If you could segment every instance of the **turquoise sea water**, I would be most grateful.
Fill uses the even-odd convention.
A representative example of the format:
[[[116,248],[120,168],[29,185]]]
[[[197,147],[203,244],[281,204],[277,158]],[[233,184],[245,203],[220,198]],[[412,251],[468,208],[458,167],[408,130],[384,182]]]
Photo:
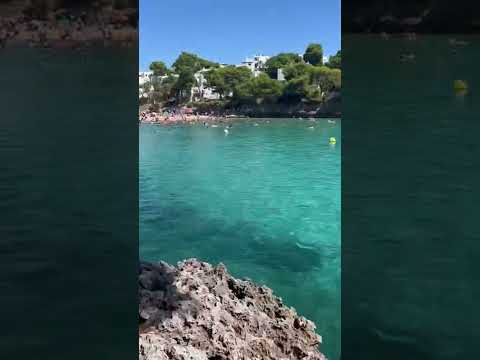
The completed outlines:
[[[154,261],[163,260],[172,263],[193,257],[216,264],[223,261],[234,276],[247,277],[271,287],[288,305],[315,322],[324,342],[322,349],[331,360],[339,357],[340,348],[340,119],[333,123],[326,120],[251,120],[236,122],[226,136],[223,126],[208,129],[202,126],[164,127],[153,125],[142,125],[140,129],[140,258]],[[328,141],[331,136],[337,137],[337,145],[330,145]]]

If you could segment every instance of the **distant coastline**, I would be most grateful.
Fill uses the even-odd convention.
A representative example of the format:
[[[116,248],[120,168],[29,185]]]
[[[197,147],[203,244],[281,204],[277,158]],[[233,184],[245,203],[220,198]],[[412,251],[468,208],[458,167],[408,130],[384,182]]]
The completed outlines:
[[[223,64],[210,61],[192,53],[182,52],[170,68],[162,61],[155,61],[150,64],[150,71],[139,72],[139,121],[144,122],[165,124],[227,121],[233,118],[341,118],[341,50],[327,58],[323,53],[322,44],[310,43],[302,54],[294,53],[280,53],[273,56],[258,54],[237,64]]]
[[[317,107],[301,105],[291,106],[279,106],[278,104],[246,106],[230,109],[211,106],[209,107],[199,108],[194,106],[190,107],[170,108],[161,109],[154,111],[149,110],[148,107],[140,108],[139,115],[139,123],[167,125],[178,124],[189,124],[202,123],[205,125],[217,123],[231,122],[238,119],[270,119],[275,118],[306,119],[327,118],[336,119],[341,118],[340,95],[339,93],[328,102]]]
[[[227,115],[221,116],[200,114],[196,115],[175,115],[171,116],[155,115],[149,118],[138,119],[140,124],[153,124],[165,126],[178,125],[186,125],[203,124],[204,126],[208,126],[222,124],[229,124],[238,121],[261,121],[273,119],[309,120],[324,119],[341,119],[341,113],[333,113],[331,114],[314,115],[316,116],[309,115],[299,116],[288,114],[277,114],[268,116],[266,115],[257,116],[235,115]]]

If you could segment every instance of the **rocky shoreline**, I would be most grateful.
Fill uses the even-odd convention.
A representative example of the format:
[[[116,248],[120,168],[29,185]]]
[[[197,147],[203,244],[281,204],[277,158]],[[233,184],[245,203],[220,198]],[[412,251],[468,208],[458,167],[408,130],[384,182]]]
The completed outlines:
[[[214,127],[221,124],[230,124],[236,121],[239,121],[252,119],[256,122],[264,120],[269,123],[271,119],[286,119],[284,118],[303,120],[330,119],[341,119],[341,114],[332,114],[329,116],[312,116],[307,115],[306,117],[296,116],[292,117],[289,113],[282,116],[239,116],[241,115],[225,116],[197,115],[189,116],[176,116],[167,117],[159,115],[154,115],[145,118],[139,117],[139,124],[154,124],[167,126],[174,125],[187,125],[202,124],[205,126],[212,126]]]
[[[164,125],[181,124],[190,124],[203,123],[204,125],[228,122],[237,119],[261,119],[284,118],[310,119],[331,118],[339,119],[342,117],[341,104],[341,96],[339,92],[335,92],[330,94],[326,102],[319,104],[268,104],[244,105],[236,107],[232,107],[227,103],[220,104],[215,102],[194,103],[189,106],[154,109],[146,104],[139,107],[139,123],[151,123]]]
[[[215,266],[191,258],[172,266],[162,262],[154,264],[141,261],[139,271],[139,360],[188,360],[226,360],[281,359],[326,360],[325,356],[320,352],[321,337],[315,333],[315,325],[310,321],[298,315],[295,310],[284,305],[281,299],[273,295],[269,288],[256,285],[248,280],[241,280],[233,278],[222,264]]]

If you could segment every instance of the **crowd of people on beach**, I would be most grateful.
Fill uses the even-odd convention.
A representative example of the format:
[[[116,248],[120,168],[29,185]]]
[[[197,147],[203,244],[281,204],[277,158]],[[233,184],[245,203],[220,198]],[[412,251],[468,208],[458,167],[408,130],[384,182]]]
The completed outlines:
[[[40,17],[26,9],[14,15],[0,19],[0,47],[29,44],[30,46],[61,47],[100,42],[104,43],[117,42],[126,45],[131,45],[138,38],[138,30],[135,22],[137,17],[137,9],[119,9],[94,7],[90,9],[76,10],[62,8],[50,11],[44,16]]]
[[[146,110],[140,112],[139,117],[140,123],[153,123],[166,125],[171,124],[179,124],[177,123],[187,124],[202,123],[205,125],[218,122],[221,123],[229,119],[236,118],[234,115],[216,114],[212,112],[205,114],[195,113],[190,111],[176,110],[167,110],[160,112]]]
[[[251,118],[248,116],[243,116],[227,113],[217,113],[213,112],[203,113],[198,113],[191,111],[186,111],[183,109],[165,109],[160,111],[144,110],[139,112],[139,122],[147,124],[172,125],[179,124],[202,124],[205,126],[216,126],[223,123],[231,123],[234,119]],[[317,119],[314,112],[303,112],[303,114],[299,114],[289,117],[301,120],[309,120],[313,121]],[[331,115],[335,117],[340,117],[341,113],[336,113]],[[329,122],[333,122],[336,120],[329,120]]]

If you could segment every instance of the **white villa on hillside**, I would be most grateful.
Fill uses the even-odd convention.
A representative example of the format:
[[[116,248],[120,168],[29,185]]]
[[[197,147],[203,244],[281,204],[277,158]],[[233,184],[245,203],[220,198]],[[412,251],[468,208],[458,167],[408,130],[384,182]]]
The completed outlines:
[[[145,84],[149,83],[151,84],[151,77],[153,76],[153,72],[151,71],[147,71],[145,72],[139,72],[139,98],[147,98],[149,93],[149,92],[153,91],[153,87],[152,84],[149,89],[145,89]]]
[[[194,74],[196,82],[196,86],[192,88],[191,96],[192,100],[201,99],[212,100],[216,100],[220,98],[218,93],[214,92],[214,88],[208,87],[206,78],[205,74],[210,70],[205,68]]]
[[[252,58],[248,58],[240,64],[235,66],[239,67],[244,66],[249,68],[252,72],[254,77],[257,77],[264,71],[266,62],[271,58],[270,56],[260,55],[256,55]],[[282,81],[286,80],[282,69],[278,69],[277,76],[277,80]]]
[[[240,64],[236,66],[239,67],[244,66],[249,68],[252,72],[254,76],[255,77],[260,76],[259,75],[264,67],[266,62],[270,59],[270,56],[258,55],[256,55],[252,58],[247,58]]]
[[[139,86],[140,86],[146,83],[146,82],[150,82],[150,79],[153,74],[153,72],[151,71],[146,71],[144,72],[139,72]]]
[[[194,76],[196,84],[191,88],[190,101],[209,100],[216,100],[220,99],[220,95],[215,92],[213,88],[208,86],[206,74],[210,69],[204,68],[195,73]],[[153,83],[160,84],[167,76],[155,76],[152,71],[145,71],[143,72],[139,72],[139,97],[147,98],[154,89]],[[246,67],[250,69],[254,77],[258,77],[264,70],[266,62],[270,59],[270,56],[260,55],[256,55],[252,58],[247,58],[240,64],[235,67]],[[283,72],[280,68],[277,76],[277,80],[281,81],[285,80]],[[151,85],[149,89],[145,89],[145,85],[144,84],[148,83]],[[220,67],[231,66],[227,64],[220,64]],[[175,73],[174,76],[178,76]]]
[[[207,86],[207,82],[205,74],[210,70],[204,68],[194,74],[196,84],[191,90],[191,100],[195,101],[200,99],[213,100],[219,99],[219,94],[215,93],[213,88]],[[154,83],[161,83],[169,75],[159,76],[155,76],[152,71],[145,71],[143,72],[139,72],[139,98],[147,98],[154,89]],[[150,86],[147,90],[144,85],[149,82]],[[173,74],[173,76],[178,76],[177,74]]]

